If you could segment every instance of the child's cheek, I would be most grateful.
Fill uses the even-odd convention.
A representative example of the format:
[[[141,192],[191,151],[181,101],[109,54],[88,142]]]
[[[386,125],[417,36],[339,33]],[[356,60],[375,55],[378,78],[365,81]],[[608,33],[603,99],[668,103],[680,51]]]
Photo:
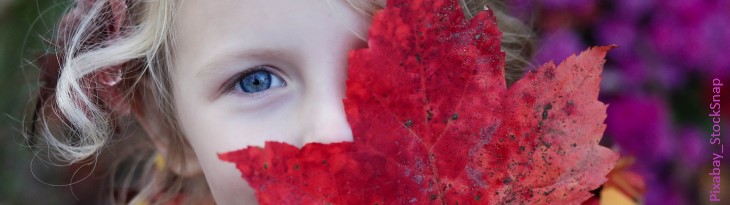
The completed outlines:
[[[216,162],[211,162],[217,166],[206,169],[205,173],[207,180],[217,204],[255,204],[256,202],[255,193],[253,189],[247,185],[247,183],[240,177],[240,173],[234,168],[232,168],[233,164],[227,163],[223,163],[216,159]]]

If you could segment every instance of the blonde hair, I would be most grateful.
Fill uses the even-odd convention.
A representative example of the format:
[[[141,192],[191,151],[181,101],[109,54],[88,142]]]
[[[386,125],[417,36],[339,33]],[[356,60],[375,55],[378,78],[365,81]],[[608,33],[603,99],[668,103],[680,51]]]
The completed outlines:
[[[108,145],[119,125],[116,121],[123,120],[121,116],[115,115],[113,109],[95,93],[89,93],[89,89],[97,88],[99,82],[90,82],[84,78],[111,67],[122,66],[123,74],[123,99],[131,104],[139,102],[154,102],[153,106],[158,107],[163,120],[162,125],[172,130],[168,139],[170,148],[180,148],[171,151],[165,160],[183,163],[185,158],[190,156],[189,146],[181,133],[176,120],[170,88],[172,83],[170,79],[172,52],[174,38],[172,30],[175,3],[169,0],[145,1],[129,1],[128,14],[119,37],[97,42],[104,36],[103,28],[110,15],[108,0],[96,0],[87,13],[80,14],[80,20],[59,27],[58,37],[60,72],[56,84],[46,85],[47,89],[55,90],[54,95],[39,101],[33,118],[27,123],[26,136],[40,138],[58,159],[69,163],[75,163],[97,155],[102,148]],[[132,181],[149,182],[135,187],[140,191],[130,203],[153,199],[152,203],[165,203],[184,191],[187,202],[194,203],[197,194],[210,191],[201,177],[191,179],[176,175],[159,163],[159,155],[155,154],[154,147],[148,145],[141,148],[147,154],[141,155],[135,150],[135,164],[143,164],[139,168],[145,175],[127,174],[125,189],[130,188]],[[532,33],[528,26],[502,12],[503,5],[496,1],[460,1],[469,17],[488,6],[495,13],[500,29],[503,33],[502,48],[506,53],[506,78],[509,84],[520,77],[532,54]],[[385,6],[384,0],[363,1],[359,0],[343,0],[365,18],[371,19],[374,13]],[[125,203],[129,201],[122,197],[114,203]],[[197,188],[190,188],[191,183],[196,184]],[[140,180],[132,180],[133,175]],[[135,165],[130,172],[135,172]]]

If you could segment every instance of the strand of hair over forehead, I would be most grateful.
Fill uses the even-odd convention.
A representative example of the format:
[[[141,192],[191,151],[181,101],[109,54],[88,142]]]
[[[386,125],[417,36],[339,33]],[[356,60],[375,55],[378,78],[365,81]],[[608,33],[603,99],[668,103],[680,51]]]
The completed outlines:
[[[114,66],[120,65],[131,60],[143,58],[147,59],[144,72],[163,72],[156,69],[150,69],[154,65],[150,59],[154,59],[164,41],[169,28],[171,1],[157,1],[145,2],[144,19],[150,19],[143,22],[130,33],[110,42],[105,42],[101,45],[95,45],[91,48],[82,47],[84,41],[91,37],[92,32],[98,28],[98,22],[106,20],[99,19],[108,0],[96,0],[89,13],[84,14],[78,28],[74,30],[64,49],[65,53],[61,70],[61,74],[57,83],[55,96],[58,109],[63,118],[67,118],[69,133],[59,133],[71,135],[66,137],[55,136],[49,127],[47,120],[43,119],[42,134],[50,147],[55,148],[55,156],[70,163],[82,160],[93,155],[106,144],[113,132],[111,115],[95,104],[93,99],[97,96],[90,96],[85,90],[84,78],[96,71]],[[160,75],[150,74],[154,78]],[[153,79],[153,81],[160,81],[160,79]]]

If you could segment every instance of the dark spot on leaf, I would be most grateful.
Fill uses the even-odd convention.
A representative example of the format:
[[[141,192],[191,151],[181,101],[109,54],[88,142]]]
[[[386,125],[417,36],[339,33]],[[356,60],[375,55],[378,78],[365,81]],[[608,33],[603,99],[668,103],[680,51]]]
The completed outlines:
[[[421,56],[419,55],[417,55],[415,56],[417,61],[420,63],[421,63]]]
[[[556,188],[552,188],[552,189],[543,193],[543,195],[547,196],[548,195],[554,191],[555,191]]]
[[[432,194],[431,193],[430,198],[431,200],[435,200],[436,199],[436,195]]]
[[[551,103],[547,103],[543,109],[542,115],[542,119],[544,120],[548,118],[548,112],[552,107]]]
[[[544,162],[549,165],[553,164],[551,163],[544,155],[541,157]]]
[[[567,115],[571,115],[575,113],[576,111],[575,105],[573,100],[569,100],[567,103],[567,106],[564,107],[563,110]]]
[[[409,119],[410,120],[407,120],[404,124],[407,128],[411,128],[413,124],[413,121]]]
[[[555,69],[546,69],[544,74],[545,78],[546,78],[550,80],[554,79],[555,75]]]
[[[433,113],[429,110],[427,110],[426,113],[427,121],[428,121],[430,122],[433,116]]]
[[[481,199],[481,195],[476,195],[474,199],[477,201],[479,201]]]
[[[268,169],[268,165],[269,164],[265,163],[264,162],[263,167],[266,171]]]
[[[512,180],[511,178],[507,177],[504,179],[503,180],[503,184],[505,184],[505,185],[510,183]]]
[[[301,167],[297,164],[295,164],[294,167],[295,170],[297,170]]]
[[[454,120],[458,119],[459,116],[458,113],[454,113],[451,117],[452,120]]]
[[[573,147],[576,147],[577,145],[578,144],[574,143],[570,145]]]

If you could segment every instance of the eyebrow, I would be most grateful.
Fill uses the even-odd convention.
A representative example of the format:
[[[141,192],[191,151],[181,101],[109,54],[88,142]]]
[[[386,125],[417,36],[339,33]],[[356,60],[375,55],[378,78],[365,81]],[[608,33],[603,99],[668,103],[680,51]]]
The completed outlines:
[[[292,57],[289,53],[284,51],[283,49],[273,48],[254,48],[252,49],[247,49],[238,51],[230,52],[220,52],[224,55],[217,55],[209,59],[210,62],[204,64],[197,73],[198,76],[205,74],[212,73],[218,69],[225,68],[231,63],[247,59],[272,59],[276,57],[283,58],[288,58]]]

